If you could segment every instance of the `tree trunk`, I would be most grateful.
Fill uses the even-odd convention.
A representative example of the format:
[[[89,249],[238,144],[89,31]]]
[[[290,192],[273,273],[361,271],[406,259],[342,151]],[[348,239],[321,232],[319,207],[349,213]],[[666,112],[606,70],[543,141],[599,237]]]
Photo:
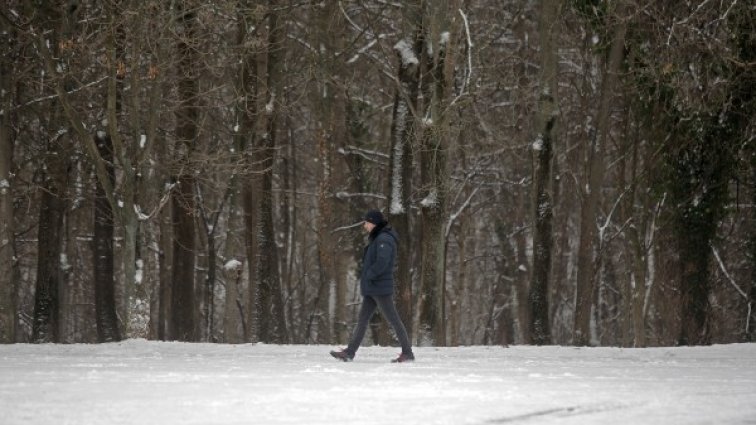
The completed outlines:
[[[342,78],[344,64],[343,53],[345,21],[338,2],[326,2],[317,6],[322,9],[315,14],[316,24],[322,32],[316,33],[319,38],[316,42],[322,46],[316,57],[316,77],[317,91],[314,95],[317,126],[318,159],[319,163],[317,238],[319,267],[319,279],[317,283],[315,311],[311,323],[317,319],[317,342],[322,343],[332,343],[336,338],[345,343],[347,336],[346,317],[346,298],[345,261],[338,237],[332,232],[333,224],[343,222],[344,210],[335,195],[346,180],[346,167],[339,163],[340,157],[336,149],[345,147],[347,138],[346,125],[347,102],[345,82]],[[335,299],[334,317],[330,313],[331,293]]]
[[[174,333],[169,339],[183,341],[194,341],[196,336],[195,329],[195,290],[194,286],[195,276],[195,251],[196,245],[193,212],[195,207],[194,190],[195,179],[191,176],[184,175],[179,177],[177,188],[172,196],[173,242],[173,251],[171,293],[172,328]]]
[[[158,247],[159,277],[159,287],[158,333],[158,339],[163,341],[172,340],[175,333],[172,320],[173,316],[172,302],[173,294],[172,282],[173,270],[173,228],[172,221],[173,213],[172,202],[167,202],[158,212],[156,225],[158,229],[157,241]],[[167,191],[162,195],[173,197],[171,193],[175,189],[169,183],[170,176],[157,166],[155,183],[158,187],[158,192]],[[156,157],[159,164],[167,163],[170,153],[166,142],[156,143]]]
[[[53,59],[59,52],[60,46],[58,41],[68,36],[72,27],[71,16],[51,5],[40,5],[37,10],[40,28],[47,30],[47,40],[41,36],[34,40],[36,47],[42,58],[48,76],[55,79],[45,82],[53,85],[59,98],[50,105],[50,118],[46,124],[49,134],[57,130],[57,134],[51,134],[45,144],[43,160],[38,230],[37,279],[32,328],[32,342],[60,342],[60,328],[59,307],[63,281],[63,272],[61,268],[61,257],[63,253],[64,221],[66,203],[65,196],[68,183],[68,169],[70,161],[70,129],[63,126],[64,120],[61,112],[65,112],[70,121],[72,114],[71,109],[64,94],[64,85],[68,82],[65,76],[59,76],[55,68],[66,71],[66,64],[54,64]],[[79,122],[78,134],[85,134]],[[72,9],[64,12],[72,13]],[[25,12],[30,15],[30,9]]]
[[[208,214],[204,204],[206,199],[200,184],[196,186],[198,197],[198,208],[204,230],[202,243],[206,245],[206,257],[204,263],[197,268],[207,270],[197,278],[202,279],[203,285],[199,287],[196,295],[201,301],[199,306],[200,310],[199,315],[200,322],[198,340],[205,342],[217,342],[218,338],[215,333],[215,291],[218,278],[218,257],[215,233],[218,228],[218,222],[228,201],[229,201],[236,186],[236,176],[234,173],[223,193],[219,204],[214,211]]]
[[[255,296],[250,291],[244,292],[245,281],[253,281],[256,277],[249,274],[253,267],[248,265],[254,258],[249,245],[255,232],[251,231],[254,194],[250,192],[253,188],[246,184],[251,180],[246,173],[250,170],[245,170],[241,178],[234,178],[230,188],[231,194],[229,202],[225,251],[224,257],[226,261],[237,260],[240,264],[231,268],[224,266],[226,277],[224,328],[225,343],[239,343],[250,340],[251,336],[247,330],[247,322],[253,306],[245,303],[253,300]],[[238,12],[239,20],[236,43],[240,48],[239,60],[241,65],[235,82],[237,91],[240,95],[235,107],[235,120],[239,127],[234,135],[234,149],[242,155],[242,159],[246,164],[249,158],[246,149],[247,142],[246,131],[254,131],[251,121],[251,111],[247,111],[247,105],[254,105],[253,62],[254,55],[246,50],[245,45],[248,36],[247,27],[253,25],[248,21],[247,10],[240,2]]]
[[[195,318],[196,314],[195,301],[195,256],[196,242],[194,218],[196,207],[195,190],[196,180],[191,166],[187,166],[185,171],[177,177],[177,189],[172,192],[173,232],[174,239],[173,250],[172,303],[174,335],[172,339],[183,341],[196,341]],[[176,112],[178,152],[183,150],[184,160],[190,161],[193,148],[198,136],[198,125],[199,111],[196,105],[198,92],[197,67],[196,51],[192,44],[196,43],[195,36],[196,15],[194,10],[180,10],[179,20],[183,24],[184,36],[178,45],[179,62],[178,67],[178,92],[180,103]]]
[[[119,124],[122,113],[122,103],[125,72],[118,68],[124,66],[125,56],[125,30],[119,19],[118,4],[108,3],[109,24],[106,49],[108,60],[107,101],[106,107],[108,136],[112,143],[113,153],[121,166],[120,199],[116,201],[112,183],[107,170],[103,169],[105,164],[96,147],[89,149],[92,160],[102,165],[96,167],[98,180],[104,191],[116,219],[122,230],[122,261],[124,277],[120,309],[122,335],[135,335],[133,307],[135,299],[136,287],[139,286],[141,298],[145,298],[140,282],[136,282],[136,260],[138,229],[138,221],[135,209],[137,178],[134,161],[133,145],[124,143]],[[86,136],[86,142],[92,140],[91,136]],[[131,89],[137,91],[137,87],[132,85]]]
[[[223,257],[227,263],[223,266],[225,282],[225,311],[223,316],[224,336],[223,341],[232,344],[241,343],[246,339],[243,332],[244,312],[239,310],[239,305],[243,305],[243,293],[244,263],[238,260],[244,259],[244,247],[237,233],[243,236],[243,232],[237,230],[243,227],[243,222],[240,218],[238,202],[240,195],[238,184],[234,180],[234,186],[230,189],[232,193],[229,202],[225,249]]]
[[[426,55],[428,59],[428,70],[424,74],[421,89],[428,103],[424,109],[421,156],[420,161],[422,192],[425,196],[421,202],[422,236],[420,244],[421,272],[420,320],[418,334],[418,344],[442,346],[446,345],[445,246],[445,231],[447,223],[447,196],[449,181],[448,159],[449,145],[452,138],[450,133],[447,91],[451,84],[454,68],[453,55],[446,53],[451,49],[450,20],[449,14],[451,9],[447,1],[428,4],[424,16],[428,23],[424,27],[429,29]]]
[[[286,137],[285,154],[281,160],[282,176],[282,199],[282,225],[285,230],[284,253],[284,259],[281,263],[283,273],[281,278],[287,294],[286,322],[288,327],[290,341],[294,343],[302,343],[297,332],[295,313],[295,294],[296,290],[294,285],[297,244],[297,175],[296,171],[297,165],[295,144],[292,135],[293,123],[290,114],[285,114],[284,123]],[[282,101],[288,105],[289,101],[288,96]]]
[[[560,1],[556,0],[543,0],[539,24],[541,39],[541,67],[539,105],[536,121],[537,136],[532,146],[533,152],[533,183],[534,189],[533,216],[533,262],[529,292],[530,324],[530,342],[537,345],[551,344],[549,310],[549,294],[552,250],[553,244],[552,221],[553,217],[551,163],[555,133],[554,129],[557,116],[557,47],[554,43],[559,20]]]
[[[746,340],[750,342],[756,342],[756,149],[751,152],[750,169],[751,176],[750,185],[752,206],[750,215],[749,240],[749,249],[751,273],[751,283],[748,301],[748,311],[750,315],[748,322],[749,326],[746,330]]]
[[[41,193],[38,232],[38,245],[37,278],[32,333],[32,341],[36,343],[59,342],[59,293],[62,281],[61,259],[63,239],[63,226],[66,204],[64,200],[67,182],[68,153],[64,145],[64,140],[68,136],[64,134],[49,141],[47,145],[48,149],[45,158],[45,173]]]
[[[625,35],[627,28],[624,5],[620,4],[615,14],[619,21],[616,25],[609,55],[603,78],[598,108],[597,133],[593,136],[587,159],[588,168],[586,193],[583,194],[580,222],[580,235],[578,251],[577,286],[576,295],[575,318],[573,330],[573,345],[588,345],[591,339],[590,328],[595,273],[594,252],[596,233],[596,224],[598,205],[604,180],[604,154],[609,141],[610,111],[615,88],[616,75],[622,62]]]
[[[114,257],[113,238],[114,234],[113,217],[113,212],[102,185],[96,182],[94,214],[93,256],[94,272],[95,313],[98,342],[109,342],[122,340],[116,312],[114,266]],[[109,137],[104,133],[100,133],[95,137],[101,158],[106,162],[106,167],[111,177],[111,183],[115,181],[112,147]]]
[[[522,273],[519,267],[520,259],[515,250],[516,243],[511,242],[513,237],[512,231],[517,220],[510,221],[497,218],[494,225],[494,229],[500,247],[499,258],[496,262],[498,275],[498,280],[495,284],[494,296],[497,300],[497,309],[501,310],[496,320],[497,331],[493,338],[495,344],[506,345],[515,343],[515,332],[522,334],[521,330],[516,330],[514,325],[522,319],[517,318],[520,310],[527,310],[520,305],[517,297],[519,290],[518,280],[523,280],[517,275]]]
[[[654,233],[654,229],[649,228],[655,224],[650,220],[651,213],[650,194],[638,192],[639,172],[643,158],[642,153],[642,139],[636,136],[632,144],[632,153],[630,175],[626,204],[629,211],[624,214],[625,218],[631,220],[633,225],[627,227],[628,251],[632,256],[632,262],[630,266],[629,299],[628,306],[631,311],[633,335],[633,346],[640,348],[646,346],[646,321],[645,316],[646,290],[648,286],[648,259],[652,249],[648,235]],[[647,127],[648,140],[657,140],[663,136],[653,133],[654,124]],[[652,182],[651,177],[647,176],[640,181]],[[652,170],[648,170],[647,175],[652,174]]]
[[[682,147],[670,156],[670,163],[673,168],[671,199],[676,208],[674,215],[675,234],[680,257],[678,278],[681,295],[681,328],[678,343],[682,345],[699,345],[711,343],[709,316],[711,308],[709,301],[711,286],[709,269],[710,245],[724,212],[727,196],[727,186],[730,169],[734,161],[730,151],[731,140],[725,133],[729,131],[727,120],[714,115],[702,128],[695,126],[689,129],[688,139],[681,139]]]
[[[11,175],[13,162],[14,140],[12,134],[10,114],[12,102],[10,70],[12,65],[11,53],[4,46],[0,52],[3,56],[0,60],[0,91],[0,132],[0,271],[0,328],[0,343],[15,343],[16,303],[16,295],[14,273],[10,272],[14,269],[15,244],[14,231],[15,227],[13,203],[12,179]],[[8,30],[3,19],[0,28],[4,31]],[[15,31],[11,31],[11,41],[15,36]]]
[[[417,119],[419,84],[419,58],[422,47],[422,29],[419,22],[414,23],[416,35],[412,45],[403,40],[393,46],[400,60],[398,76],[400,82],[395,92],[392,118],[389,172],[390,179],[389,198],[389,221],[403,240],[398,246],[397,259],[398,264],[396,280],[398,311],[409,335],[412,335],[413,316],[412,311],[412,283],[411,279],[412,247],[413,246],[410,217],[410,206],[413,176],[413,147],[415,143],[415,130]]]
[[[282,33],[284,29],[279,22],[279,14],[276,10],[276,0],[268,2],[268,31],[258,30],[261,42],[261,50],[258,55],[258,99],[263,104],[257,111],[266,111],[258,116],[258,134],[262,136],[261,145],[262,187],[260,209],[260,218],[258,236],[258,249],[259,255],[256,266],[259,297],[260,320],[259,325],[259,341],[266,343],[288,343],[288,337],[284,314],[284,309],[278,258],[278,249],[276,245],[273,215],[273,173],[275,164],[276,142],[276,120],[280,100],[275,96],[280,94],[280,72],[282,44],[283,40]]]
[[[257,271],[258,248],[259,206],[261,195],[261,182],[256,165],[259,161],[256,143],[256,118],[258,113],[257,74],[257,40],[254,32],[261,27],[262,17],[258,15],[259,10],[247,0],[240,0],[238,6],[239,22],[237,35],[240,54],[240,67],[237,85],[239,96],[237,107],[237,118],[238,132],[236,136],[246,168],[242,185],[242,204],[244,224],[245,243],[249,281],[246,297],[245,327],[246,331],[245,339],[250,342],[257,342],[258,335],[259,309]]]

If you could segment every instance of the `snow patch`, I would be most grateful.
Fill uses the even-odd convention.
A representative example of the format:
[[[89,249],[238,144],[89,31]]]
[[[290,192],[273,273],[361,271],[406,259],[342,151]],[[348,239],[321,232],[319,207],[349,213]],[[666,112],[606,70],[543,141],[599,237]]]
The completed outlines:
[[[141,258],[136,261],[135,282],[137,284],[141,284],[143,280],[143,272],[144,264]]]
[[[60,269],[65,272],[70,270],[72,267],[70,263],[69,264],[67,256],[65,253],[61,253],[59,259],[60,257]]]
[[[446,46],[444,45],[448,44],[450,37],[450,32],[446,31],[445,31],[440,34],[440,39],[439,41],[441,46]]]
[[[231,259],[224,264],[223,269],[226,271],[230,271],[237,270],[241,269],[242,265],[242,264],[239,260],[235,259]]]
[[[416,65],[420,63],[410,43],[405,40],[401,40],[394,45],[394,49],[398,52],[401,58],[402,62],[404,66]]]
[[[144,221],[149,220],[149,216],[144,214],[141,209],[139,205],[135,204],[134,205],[134,210],[136,214],[139,221]]]
[[[141,134],[140,137],[139,144],[141,149],[143,149],[144,148],[146,144],[147,138],[145,134]]]
[[[543,150],[543,143],[544,145],[542,134],[538,134],[537,138],[536,139],[533,143],[531,148],[535,151],[539,151]]]
[[[420,202],[421,206],[428,208],[433,207],[438,205],[438,194],[437,189],[433,188],[424,199]]]
[[[406,127],[406,123],[408,114],[408,109],[405,101],[400,101],[397,108],[395,127],[395,134],[394,147],[393,151],[394,155],[393,160],[391,194],[391,204],[388,212],[393,215],[403,214],[405,211],[402,198],[403,187],[402,174],[402,168],[404,145],[404,135]]]

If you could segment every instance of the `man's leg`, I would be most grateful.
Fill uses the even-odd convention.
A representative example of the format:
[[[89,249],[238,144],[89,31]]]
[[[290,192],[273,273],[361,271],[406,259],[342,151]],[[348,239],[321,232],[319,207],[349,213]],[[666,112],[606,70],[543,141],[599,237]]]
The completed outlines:
[[[382,314],[392,327],[397,337],[402,348],[402,353],[407,354],[412,354],[412,349],[405,326],[403,324],[393,301],[392,295],[385,295],[383,296],[376,296],[374,297]]]
[[[366,332],[370,319],[374,313],[376,308],[376,303],[372,296],[365,296],[362,303],[359,314],[358,322],[354,330],[346,351],[352,356],[354,356],[362,341]]]

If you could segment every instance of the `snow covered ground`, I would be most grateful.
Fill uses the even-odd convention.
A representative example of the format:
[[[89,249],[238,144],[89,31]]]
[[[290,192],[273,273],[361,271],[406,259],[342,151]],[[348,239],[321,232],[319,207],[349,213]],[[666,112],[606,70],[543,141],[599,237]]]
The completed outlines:
[[[455,424],[756,424],[756,343],[687,348],[623,349],[615,348],[527,347],[416,348],[417,362],[410,364],[388,363],[398,352],[396,348],[364,347],[352,363],[342,363],[330,358],[328,346],[221,345],[154,342],[131,340],[120,343],[97,345],[0,345],[0,423],[6,425],[171,424]]]

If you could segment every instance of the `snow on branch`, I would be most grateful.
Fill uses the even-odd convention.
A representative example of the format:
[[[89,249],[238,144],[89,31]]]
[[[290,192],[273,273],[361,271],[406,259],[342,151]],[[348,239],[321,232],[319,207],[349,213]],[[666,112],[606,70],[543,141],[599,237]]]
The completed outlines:
[[[466,208],[470,205],[471,201],[476,194],[479,190],[479,187],[476,187],[465,201],[456,212],[451,215],[446,227],[445,232],[445,238],[448,238],[452,226],[457,219]]]
[[[358,50],[356,54],[353,57],[346,61],[347,64],[351,64],[357,61],[361,55],[367,51],[371,48],[381,39],[385,37],[385,35],[379,35],[379,36],[373,39],[367,44]]]
[[[338,153],[344,155],[353,154],[361,156],[366,159],[372,161],[377,162],[381,162],[375,158],[387,159],[390,158],[388,154],[379,151],[363,149],[353,146],[346,146],[348,147],[338,149]]]
[[[228,261],[223,265],[223,269],[226,271],[238,271],[242,269],[243,263],[240,261],[236,259],[232,259]]]
[[[357,197],[375,198],[378,199],[385,200],[386,196],[382,194],[372,193],[354,193],[342,192],[338,192],[334,195],[339,199],[345,199]]]
[[[466,78],[464,80],[460,91],[460,95],[465,93],[465,87],[468,87],[471,79],[472,71],[472,50],[473,44],[471,38],[468,20],[462,9],[458,9],[459,14],[462,16],[465,28],[466,38],[468,49],[468,53],[467,57],[468,67]]]
[[[458,9],[459,14],[461,15],[463,20],[465,29],[467,46],[467,68],[465,72],[465,76],[462,81],[460,90],[458,95],[450,102],[449,106],[454,105],[465,93],[466,88],[469,87],[472,74],[472,49],[473,45],[470,33],[469,24],[467,17],[462,9]],[[441,48],[443,49],[446,45],[448,43],[450,34],[447,32],[441,33]]]
[[[707,4],[711,0],[706,0],[699,4],[698,6],[690,15],[683,19],[679,21],[673,21],[670,30],[667,41],[667,46],[670,46],[671,38],[673,37],[674,29],[676,25],[683,25],[687,23],[695,14]]]
[[[730,275],[726,269],[724,264],[719,254],[717,249],[712,245],[711,247],[715,257],[723,273],[729,281],[739,294],[747,300],[748,296],[740,287],[734,280]]]
[[[341,231],[348,230],[357,227],[362,226],[363,222],[364,221],[359,221],[359,222],[349,225],[339,227],[332,230],[331,233],[335,233]]]
[[[139,221],[145,221],[150,219],[150,216],[144,214],[141,209],[139,205],[135,204],[133,204],[133,208],[136,214]]]
[[[23,104],[17,105],[9,110],[13,111],[38,103],[57,98],[58,94],[54,94],[31,100]],[[108,78],[107,76],[100,79],[86,84],[72,90],[66,92],[66,94],[72,94],[84,89],[94,86],[102,82]]]
[[[625,194],[629,191],[625,190],[618,196],[610,211],[607,215],[605,221],[603,225],[599,225],[599,246],[602,246],[604,242],[606,233],[606,229],[610,226],[612,218],[620,203]],[[628,225],[632,218],[629,218],[621,227],[620,231],[615,236],[615,237]]]

